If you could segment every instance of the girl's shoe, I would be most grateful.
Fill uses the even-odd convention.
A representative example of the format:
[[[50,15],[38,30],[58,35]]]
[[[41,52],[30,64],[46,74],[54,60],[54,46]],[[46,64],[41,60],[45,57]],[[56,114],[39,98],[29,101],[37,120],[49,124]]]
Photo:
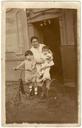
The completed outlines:
[[[34,92],[32,90],[29,94],[29,96],[34,96]]]

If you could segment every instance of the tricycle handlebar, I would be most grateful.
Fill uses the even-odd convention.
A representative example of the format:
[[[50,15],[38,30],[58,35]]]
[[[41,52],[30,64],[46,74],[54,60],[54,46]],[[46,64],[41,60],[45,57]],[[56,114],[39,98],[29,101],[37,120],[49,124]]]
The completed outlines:
[[[13,70],[17,71],[15,70],[27,71],[32,71],[28,69],[18,68],[20,69],[13,68]]]

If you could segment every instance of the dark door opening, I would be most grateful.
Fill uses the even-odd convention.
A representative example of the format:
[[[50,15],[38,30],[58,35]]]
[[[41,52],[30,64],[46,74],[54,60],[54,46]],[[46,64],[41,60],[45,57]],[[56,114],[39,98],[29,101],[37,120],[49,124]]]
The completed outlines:
[[[59,19],[57,18],[53,19],[52,19],[40,22],[35,23],[35,27],[37,27],[37,29],[39,32],[40,34],[41,32],[41,36],[43,39],[44,44],[48,45],[52,52],[53,52],[54,60],[55,65],[51,68],[51,77],[56,79],[60,81],[61,82],[63,82],[63,78],[62,67],[61,60],[60,45],[60,34]]]

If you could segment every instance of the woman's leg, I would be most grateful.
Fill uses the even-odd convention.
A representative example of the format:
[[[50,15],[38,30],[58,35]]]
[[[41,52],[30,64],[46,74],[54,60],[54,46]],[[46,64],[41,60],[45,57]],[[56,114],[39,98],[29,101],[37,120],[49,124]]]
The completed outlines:
[[[46,89],[46,97],[50,96],[49,95],[49,92],[51,80],[47,79],[46,81],[45,79]]]
[[[42,90],[41,97],[44,98],[46,97],[46,84],[44,80],[42,87]]]

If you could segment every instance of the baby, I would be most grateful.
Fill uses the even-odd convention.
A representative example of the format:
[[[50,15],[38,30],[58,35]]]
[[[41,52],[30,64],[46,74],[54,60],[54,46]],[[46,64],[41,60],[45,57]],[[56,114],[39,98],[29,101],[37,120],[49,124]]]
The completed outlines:
[[[36,96],[37,94],[37,90],[36,77],[37,75],[36,64],[33,54],[30,50],[29,50],[25,52],[25,60],[18,65],[15,69],[18,69],[22,66],[26,67],[25,68],[25,81],[28,86],[26,87],[25,91],[29,89],[27,89],[29,85],[30,96],[32,94],[32,90],[34,86],[34,92]]]
[[[50,70],[50,67],[54,65],[52,52],[50,50],[47,46],[44,46],[42,49],[42,56],[41,56],[43,60],[43,64],[42,62],[41,66],[39,70],[39,74],[42,75],[43,75],[43,80],[47,79],[51,79],[50,76],[50,72],[49,74]],[[44,74],[45,74],[45,75],[44,76]]]

